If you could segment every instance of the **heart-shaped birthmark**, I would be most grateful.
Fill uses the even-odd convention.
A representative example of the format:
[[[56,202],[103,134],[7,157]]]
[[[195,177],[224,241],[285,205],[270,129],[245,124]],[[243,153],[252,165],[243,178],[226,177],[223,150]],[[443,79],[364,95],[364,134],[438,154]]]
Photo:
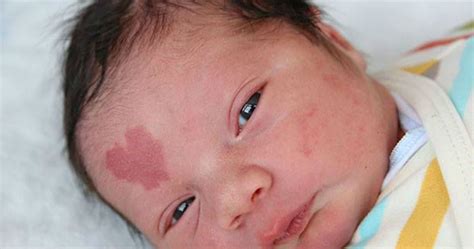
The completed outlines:
[[[146,130],[144,126],[140,126],[126,130],[125,135],[126,143],[125,147],[116,142],[114,147],[106,152],[106,168],[114,174],[118,178],[133,183],[141,184],[147,190],[159,187],[160,183],[169,179],[169,178],[166,168],[162,147],[159,141],[153,137],[151,133]]]

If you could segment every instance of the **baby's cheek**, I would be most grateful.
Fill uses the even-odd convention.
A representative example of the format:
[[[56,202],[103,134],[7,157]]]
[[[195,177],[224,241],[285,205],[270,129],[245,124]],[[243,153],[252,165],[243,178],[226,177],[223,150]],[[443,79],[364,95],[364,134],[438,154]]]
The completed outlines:
[[[298,129],[299,133],[298,139],[299,141],[298,146],[298,150],[306,159],[312,156],[315,147],[317,146],[319,130],[321,129],[316,119],[317,115],[317,108],[313,106],[304,111],[297,119],[297,122],[299,125]]]
[[[356,227],[356,223],[352,222],[353,219],[343,208],[350,209],[350,207],[335,207],[329,206],[317,212],[309,223],[301,244],[297,249],[339,249],[344,247],[349,242]]]
[[[220,248],[231,249],[252,248],[256,248],[251,246],[251,238],[254,236],[246,236],[240,233],[244,230],[232,230],[230,231],[221,229],[220,227],[215,224],[206,222],[206,224],[200,224],[199,228],[193,236],[190,235],[188,236],[189,240],[185,239],[182,237],[177,237],[176,240],[184,246],[178,247],[170,247],[173,248],[190,248],[197,249]],[[183,242],[187,240],[187,244]],[[202,220],[199,222],[204,223]]]

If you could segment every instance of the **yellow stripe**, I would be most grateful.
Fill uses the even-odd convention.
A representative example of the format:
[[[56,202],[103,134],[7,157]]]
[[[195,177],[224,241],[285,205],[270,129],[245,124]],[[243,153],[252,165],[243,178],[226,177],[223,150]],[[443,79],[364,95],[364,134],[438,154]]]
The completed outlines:
[[[457,30],[462,31],[474,30],[474,20],[472,21],[471,21],[458,28]]]
[[[403,70],[407,71],[408,72],[421,75],[431,68],[431,67],[437,63],[437,60],[433,59],[430,60],[421,64],[416,65],[403,68]]]
[[[435,242],[444,217],[447,211],[450,202],[449,197],[437,160],[434,159],[426,171],[424,180],[422,184],[420,194],[415,208],[407,223],[401,232],[397,246],[397,249],[402,248],[432,248]]]

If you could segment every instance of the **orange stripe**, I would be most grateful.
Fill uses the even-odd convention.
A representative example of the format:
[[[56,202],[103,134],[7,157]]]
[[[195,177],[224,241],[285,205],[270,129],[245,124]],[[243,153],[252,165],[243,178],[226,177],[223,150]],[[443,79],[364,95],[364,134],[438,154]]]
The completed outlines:
[[[409,54],[412,53],[421,51],[427,49],[435,47],[440,46],[446,45],[460,39],[466,39],[474,35],[474,33],[471,33],[461,36],[444,39],[434,41],[426,43],[410,51]]]
[[[448,208],[450,201],[444,181],[437,161],[435,158],[430,164],[425,174],[416,206],[413,212],[402,231],[398,240],[397,249],[404,248],[433,248],[436,239],[443,220]]]

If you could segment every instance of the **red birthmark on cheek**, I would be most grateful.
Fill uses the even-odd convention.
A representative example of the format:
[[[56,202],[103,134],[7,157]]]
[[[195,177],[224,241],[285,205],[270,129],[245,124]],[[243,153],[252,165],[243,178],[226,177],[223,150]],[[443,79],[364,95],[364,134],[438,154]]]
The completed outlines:
[[[148,132],[145,128],[140,126],[129,130],[125,133],[126,145],[122,147],[120,144],[116,143],[113,148],[106,152],[106,168],[114,174],[118,178],[133,183],[138,183],[144,186],[145,190],[149,190],[159,186],[161,182],[169,179],[168,173],[166,171],[166,166],[164,162],[163,151],[159,141],[153,138],[152,134]]]
[[[301,125],[300,130],[301,128],[301,137],[302,141],[301,144],[302,146],[300,150],[306,157],[308,157],[312,154],[313,150],[313,148],[315,145],[315,134],[313,134],[318,132],[315,128],[313,122],[315,122],[314,118],[316,113],[316,109],[315,106],[304,113],[301,117],[299,122]]]

